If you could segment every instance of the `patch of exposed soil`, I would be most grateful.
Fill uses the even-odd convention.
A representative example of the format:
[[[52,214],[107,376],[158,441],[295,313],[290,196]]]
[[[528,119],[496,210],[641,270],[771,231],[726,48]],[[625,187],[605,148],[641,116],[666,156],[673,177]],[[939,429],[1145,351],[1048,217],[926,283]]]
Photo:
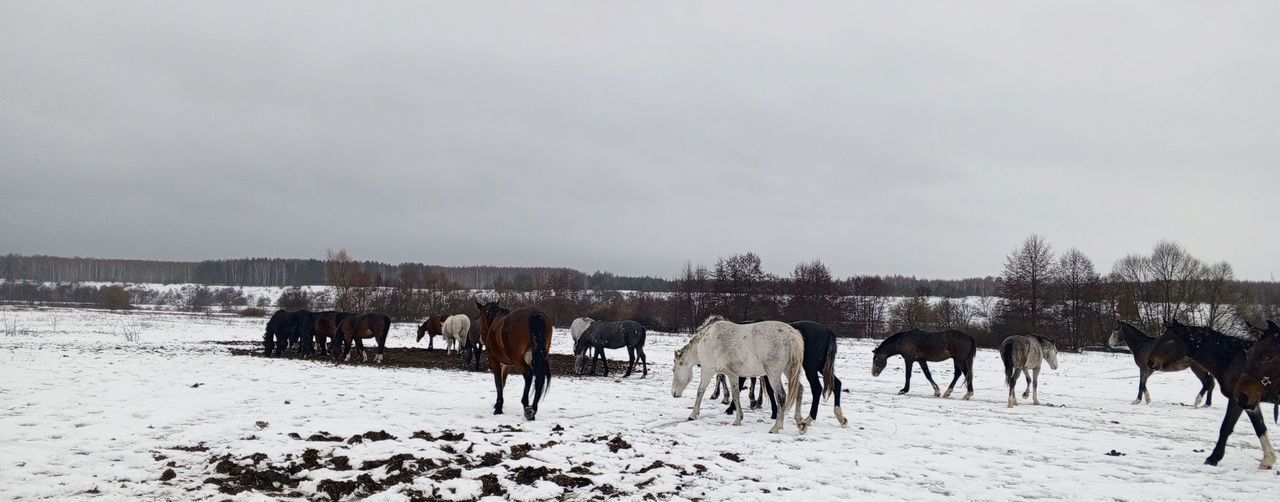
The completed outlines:
[[[471,366],[465,366],[462,357],[457,354],[447,354],[441,349],[429,350],[422,348],[411,348],[399,347],[386,349],[383,364],[372,363],[376,348],[367,347],[370,354],[369,362],[357,362],[358,358],[354,355],[351,362],[333,359],[327,356],[304,358],[292,353],[285,358],[328,364],[359,364],[390,368],[427,368],[463,371],[472,371]],[[602,369],[598,369],[595,375],[576,375],[574,371],[574,358],[571,354],[549,354],[549,359],[554,377],[595,378],[603,378]],[[252,344],[241,341],[213,342],[228,347],[230,355],[241,356],[263,357],[260,344]],[[611,377],[621,377],[626,367],[627,362],[610,359]],[[482,358],[480,371],[488,372],[486,358]]]

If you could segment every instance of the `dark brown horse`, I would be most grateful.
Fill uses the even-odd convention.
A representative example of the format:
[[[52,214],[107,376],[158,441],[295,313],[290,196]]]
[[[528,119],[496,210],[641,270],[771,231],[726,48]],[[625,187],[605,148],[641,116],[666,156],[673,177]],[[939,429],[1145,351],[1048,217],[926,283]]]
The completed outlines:
[[[480,371],[480,366],[482,358],[484,354],[484,345],[481,336],[479,316],[471,316],[470,321],[471,321],[467,336],[466,342],[462,351],[464,356],[464,366],[470,365],[473,371]]]
[[[342,320],[355,314],[334,311],[314,312],[310,323],[317,352],[334,356],[338,354],[340,348],[338,327]]]
[[[1239,419],[1242,412],[1248,415],[1265,453],[1260,467],[1267,470],[1275,463],[1275,454],[1266,430],[1265,419],[1257,403],[1247,409],[1236,397],[1234,392],[1245,368],[1246,359],[1253,342],[1245,339],[1224,335],[1206,327],[1184,325],[1176,320],[1166,325],[1165,334],[1155,342],[1148,359],[1149,368],[1157,371],[1170,364],[1175,364],[1183,358],[1188,357],[1215,377],[1222,393],[1228,400],[1226,411],[1213,452],[1205,459],[1205,464],[1216,465],[1223,458],[1227,440]]]
[[[545,389],[549,387],[551,372],[548,356],[552,339],[552,323],[549,317],[537,310],[524,308],[513,311],[500,307],[496,301],[485,304],[476,300],[476,305],[480,312],[479,320],[482,343],[486,347],[489,367],[494,376],[497,395],[493,414],[502,414],[504,389],[507,376],[514,372],[523,375],[525,382],[522,401],[525,417],[529,420],[534,420]],[[534,399],[530,405],[529,392],[531,385],[534,389]]]
[[[428,350],[433,350],[434,336],[442,336],[442,328],[444,320],[450,316],[446,314],[429,316],[418,328],[417,333],[416,343],[419,343],[424,336],[428,336],[429,343]]]
[[[962,373],[966,378],[967,392],[962,399],[969,400],[973,393],[973,361],[976,354],[976,342],[972,336],[957,330],[947,330],[939,332],[927,332],[916,329],[894,334],[883,341],[874,351],[872,374],[877,377],[887,364],[888,357],[900,354],[906,362],[905,383],[899,394],[905,394],[909,391],[913,364],[918,362],[925,376],[933,387],[936,396],[949,397]],[[939,387],[932,378],[926,362],[939,362],[951,358],[954,363],[954,378],[945,393],[941,393]]]
[[[1274,403],[1273,414],[1275,421],[1280,422],[1280,326],[1269,320],[1265,329],[1249,325],[1250,332],[1259,338],[1247,354],[1245,368],[1237,382],[1235,392],[1237,401],[1246,409],[1264,402]]]
[[[1122,345],[1127,345],[1139,369],[1139,381],[1137,398],[1131,403],[1135,405],[1145,402],[1150,405],[1150,396],[1147,387],[1147,381],[1153,372],[1148,366],[1147,359],[1157,339],[1149,336],[1143,331],[1132,324],[1118,320],[1116,328],[1110,336],[1108,343],[1111,348],[1118,348]],[[1194,407],[1200,409],[1202,401],[1205,407],[1211,407],[1214,387],[1214,380],[1212,375],[1188,358],[1180,361],[1163,365],[1162,372],[1177,372],[1188,368],[1201,381],[1202,387],[1195,400]]]
[[[385,352],[385,344],[391,324],[391,318],[385,314],[371,313],[346,317],[338,324],[338,330],[343,340],[343,352],[347,361],[351,359],[351,345],[354,340],[357,349],[361,354],[363,362],[368,360],[367,353],[364,349],[362,339],[374,338],[378,345],[378,351],[374,363],[381,363]]]

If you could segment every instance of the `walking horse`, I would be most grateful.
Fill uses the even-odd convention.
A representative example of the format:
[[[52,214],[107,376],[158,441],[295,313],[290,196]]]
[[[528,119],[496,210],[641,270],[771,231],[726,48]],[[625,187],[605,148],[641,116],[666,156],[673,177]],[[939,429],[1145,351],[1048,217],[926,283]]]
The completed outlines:
[[[487,350],[489,367],[494,377],[497,396],[494,406],[494,414],[503,414],[503,392],[507,376],[512,373],[519,373],[524,377],[525,383],[521,401],[526,419],[534,421],[543,392],[550,387],[551,371],[548,355],[552,343],[551,319],[539,310],[523,308],[512,311],[499,306],[497,301],[486,303],[474,300],[480,312],[479,318],[481,338]],[[529,399],[529,392],[531,385],[534,390],[534,397],[531,405]]]

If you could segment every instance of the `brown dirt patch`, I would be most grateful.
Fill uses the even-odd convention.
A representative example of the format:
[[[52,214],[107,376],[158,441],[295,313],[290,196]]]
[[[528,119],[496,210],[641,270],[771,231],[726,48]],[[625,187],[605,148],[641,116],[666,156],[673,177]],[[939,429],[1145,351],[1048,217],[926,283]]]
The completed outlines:
[[[285,357],[315,363],[334,364],[358,364],[388,368],[426,368],[462,371],[470,371],[471,367],[465,366],[461,356],[454,354],[446,355],[442,349],[430,350],[419,348],[390,347],[386,349],[383,364],[375,364],[371,355],[368,363],[355,362],[356,358],[352,357],[352,362],[335,361],[326,356],[304,359],[293,354]],[[572,355],[551,353],[549,358],[554,377],[593,378],[602,378],[602,370],[598,369],[596,375],[574,375],[574,359]],[[214,342],[228,347],[230,355],[240,356],[263,357],[260,343],[239,341]],[[621,377],[627,362],[609,359],[611,369],[621,369],[610,372],[611,377]],[[481,371],[487,372],[487,361],[482,360]]]

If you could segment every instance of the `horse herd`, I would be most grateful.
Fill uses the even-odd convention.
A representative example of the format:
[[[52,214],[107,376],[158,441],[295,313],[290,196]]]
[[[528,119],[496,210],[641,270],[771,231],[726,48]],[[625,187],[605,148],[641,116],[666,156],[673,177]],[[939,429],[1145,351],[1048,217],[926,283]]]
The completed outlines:
[[[816,321],[786,322],[765,320],[737,323],[715,315],[706,319],[691,338],[674,353],[672,396],[679,398],[692,380],[694,366],[701,368],[698,389],[689,421],[698,418],[706,388],[714,382],[713,401],[723,391],[727,414],[735,414],[735,426],[743,421],[740,393],[750,380],[750,408],[758,408],[768,395],[774,424],[770,432],[782,431],[786,410],[794,407],[796,425],[803,434],[816,418],[819,399],[834,397],[834,415],[842,427],[848,424],[840,405],[841,381],[834,373],[837,345],[834,333]],[[1202,383],[1194,407],[1211,406],[1215,382],[1228,402],[1216,444],[1205,464],[1216,465],[1224,455],[1226,442],[1242,413],[1248,415],[1264,452],[1259,468],[1270,469],[1276,461],[1260,403],[1276,403],[1276,421],[1280,419],[1280,325],[1268,320],[1266,327],[1247,326],[1254,340],[1226,335],[1205,327],[1184,325],[1175,320],[1166,324],[1163,336],[1151,337],[1132,324],[1119,320],[1108,341],[1112,348],[1128,347],[1139,370],[1138,395],[1132,404],[1151,403],[1146,384],[1152,373],[1191,370]],[[417,342],[427,335],[430,350],[437,335],[444,337],[447,353],[457,350],[474,370],[485,357],[496,387],[495,414],[502,414],[506,377],[517,373],[525,379],[521,402],[526,419],[533,420],[550,382],[551,318],[535,308],[510,309],[476,300],[477,314],[432,315],[418,327]],[[280,310],[268,322],[264,340],[266,356],[283,355],[292,346],[302,355],[325,354],[350,361],[352,343],[367,362],[362,340],[374,338],[379,348],[374,362],[382,362],[391,319],[385,315]],[[889,336],[873,350],[872,376],[880,376],[890,357],[901,356],[906,363],[905,382],[899,394],[909,393],[913,365],[918,364],[937,397],[949,397],[960,378],[965,377],[965,401],[973,396],[973,363],[978,345],[973,337],[956,329],[934,332],[910,330]],[[627,348],[629,359],[624,378],[638,369],[644,379],[649,366],[644,350],[646,328],[634,321],[598,321],[583,317],[571,323],[575,372],[594,372],[598,361],[608,376],[608,362],[603,350]],[[1039,405],[1038,382],[1042,361],[1057,370],[1057,347],[1051,339],[1036,335],[1017,335],[1006,338],[1000,346],[1009,408],[1018,405],[1015,389],[1021,374],[1028,384],[1021,397]],[[953,360],[953,379],[944,393],[934,381],[928,363]],[[808,413],[802,413],[804,384],[807,380],[813,398]]]

